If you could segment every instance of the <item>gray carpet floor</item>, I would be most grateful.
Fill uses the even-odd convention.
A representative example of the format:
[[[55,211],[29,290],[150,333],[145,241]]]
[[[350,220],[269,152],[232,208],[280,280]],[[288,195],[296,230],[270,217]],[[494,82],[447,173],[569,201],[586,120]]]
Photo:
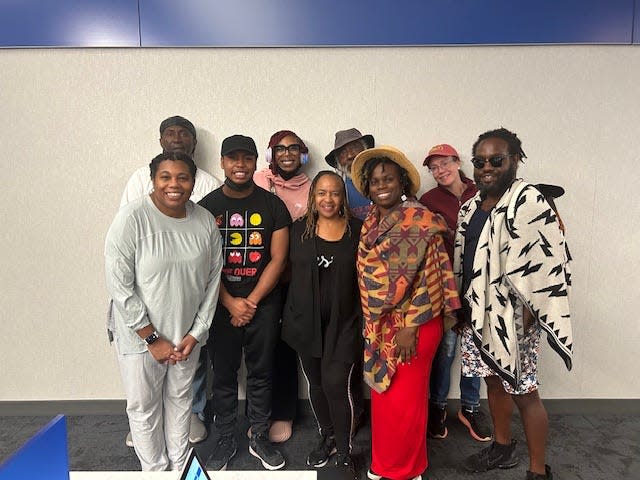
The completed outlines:
[[[556,480],[629,479],[640,479],[640,418],[636,415],[603,411],[589,414],[550,413],[550,436],[547,456]],[[70,470],[140,470],[134,450],[125,446],[124,439],[129,427],[125,415],[83,415],[67,417]],[[429,467],[423,479],[509,480],[525,478],[527,465],[526,445],[519,417],[514,416],[513,433],[518,442],[517,451],[521,459],[520,465],[512,469],[476,474],[466,473],[461,467],[462,459],[486,445],[474,441],[468,434],[466,429],[455,417],[455,411],[452,407],[448,422],[449,436],[444,440],[428,440]],[[50,420],[51,416],[0,416],[0,463]],[[289,470],[305,470],[305,456],[317,441],[315,423],[308,409],[304,409],[295,424],[293,438],[281,445]],[[228,465],[229,470],[261,470],[259,460],[249,455],[246,435],[247,421],[241,415],[237,436],[239,443],[238,455]],[[353,454],[360,479],[365,479],[370,457],[369,442],[370,428],[366,425],[358,432],[353,444]],[[211,431],[209,438],[196,447],[205,459],[213,447],[216,433]],[[331,478],[330,471],[325,471],[318,477]]]

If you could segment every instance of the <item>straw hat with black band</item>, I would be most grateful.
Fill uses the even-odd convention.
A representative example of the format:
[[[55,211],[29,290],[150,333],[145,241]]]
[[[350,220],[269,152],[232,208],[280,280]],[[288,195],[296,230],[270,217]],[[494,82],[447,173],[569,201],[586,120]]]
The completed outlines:
[[[366,164],[370,159],[380,157],[386,157],[407,171],[410,183],[407,193],[410,196],[415,196],[420,188],[420,176],[417,170],[404,153],[392,146],[385,145],[368,149],[356,155],[351,167],[351,175],[354,186],[361,194],[365,195],[362,172]]]

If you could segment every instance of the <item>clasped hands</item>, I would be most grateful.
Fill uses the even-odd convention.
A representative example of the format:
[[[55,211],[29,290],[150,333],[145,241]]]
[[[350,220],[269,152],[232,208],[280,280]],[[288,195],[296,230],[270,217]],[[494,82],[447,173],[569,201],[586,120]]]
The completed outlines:
[[[175,365],[178,361],[187,361],[193,349],[198,342],[194,337],[188,334],[178,344],[174,346],[171,342],[166,339],[161,337],[152,344],[147,346],[148,350],[154,358],[154,359],[160,363],[166,363],[170,365]]]
[[[248,325],[255,314],[257,308],[257,304],[247,298],[239,297],[232,297],[225,306],[231,315],[230,323],[235,327],[242,327]]]

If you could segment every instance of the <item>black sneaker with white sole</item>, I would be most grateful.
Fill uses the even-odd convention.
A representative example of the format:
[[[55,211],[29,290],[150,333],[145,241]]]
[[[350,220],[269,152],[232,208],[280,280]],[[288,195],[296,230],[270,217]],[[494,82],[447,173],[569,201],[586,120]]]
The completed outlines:
[[[224,436],[219,438],[213,451],[206,463],[206,469],[215,471],[226,470],[228,462],[233,458],[237,451],[237,444],[234,436]]]
[[[279,450],[275,448],[264,433],[253,434],[249,442],[249,453],[260,460],[264,468],[268,470],[277,470],[283,468],[285,465],[285,461]]]
[[[336,480],[356,480],[357,476],[354,464],[352,459],[350,455],[346,454],[337,454],[333,463],[336,470]]]
[[[515,453],[516,444],[516,440],[512,440],[509,445],[503,445],[493,441],[491,445],[483,449],[479,452],[468,457],[464,464],[465,469],[470,472],[484,472],[495,468],[506,469],[512,468],[518,465],[519,461]]]
[[[306,461],[307,465],[317,468],[321,468],[327,464],[329,459],[336,451],[336,444],[334,436],[322,435],[321,439],[314,449],[309,454]]]

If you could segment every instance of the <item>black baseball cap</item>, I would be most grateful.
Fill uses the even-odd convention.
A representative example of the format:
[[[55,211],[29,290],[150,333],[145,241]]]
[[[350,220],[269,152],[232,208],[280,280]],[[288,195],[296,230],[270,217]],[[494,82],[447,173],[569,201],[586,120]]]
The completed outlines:
[[[223,140],[221,150],[221,155],[224,156],[232,152],[240,150],[248,152],[258,157],[258,152],[254,140],[250,137],[245,136],[238,134],[226,138]]]
[[[181,116],[172,116],[162,121],[160,125],[159,131],[161,136],[166,128],[173,126],[180,126],[184,128],[190,132],[195,140],[196,136],[196,130],[193,124],[187,119]]]

